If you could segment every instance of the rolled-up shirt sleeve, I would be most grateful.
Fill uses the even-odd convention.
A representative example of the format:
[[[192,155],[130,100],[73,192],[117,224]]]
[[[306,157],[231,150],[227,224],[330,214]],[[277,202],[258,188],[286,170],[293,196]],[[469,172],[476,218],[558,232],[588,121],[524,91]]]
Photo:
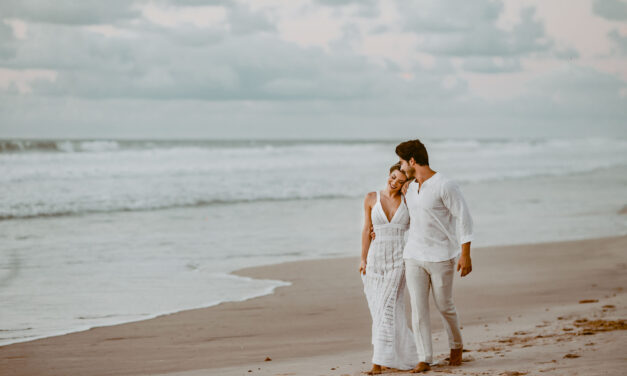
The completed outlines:
[[[451,214],[457,221],[457,231],[459,238],[461,244],[467,243],[473,241],[473,222],[469,208],[464,198],[458,185],[452,181],[447,181],[442,187],[442,194],[441,196],[444,204],[449,210]]]

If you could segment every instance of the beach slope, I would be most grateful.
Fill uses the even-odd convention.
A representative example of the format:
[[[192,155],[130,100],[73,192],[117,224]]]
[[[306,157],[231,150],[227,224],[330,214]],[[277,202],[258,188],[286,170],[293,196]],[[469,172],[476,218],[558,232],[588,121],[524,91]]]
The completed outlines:
[[[278,279],[288,281],[293,285],[278,288],[274,294],[245,301],[180,312],[143,321],[105,327],[0,347],[0,374],[4,376],[16,375],[163,375],[180,376],[261,374],[266,375],[356,375],[370,368],[370,319],[358,271],[358,257],[293,262],[240,270],[236,274],[263,279]],[[579,241],[473,249],[473,271],[469,276],[455,279],[455,300],[462,324],[465,344],[464,362],[461,367],[438,366],[433,370],[461,374],[569,374],[618,374],[627,367],[625,320],[627,316],[627,236]],[[437,313],[432,310],[436,359],[443,361],[447,354],[446,338]]]

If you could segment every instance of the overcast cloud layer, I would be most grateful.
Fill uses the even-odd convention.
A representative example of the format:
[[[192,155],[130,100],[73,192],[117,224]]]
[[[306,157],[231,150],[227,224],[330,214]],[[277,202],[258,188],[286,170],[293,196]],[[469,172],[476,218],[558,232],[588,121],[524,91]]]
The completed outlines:
[[[0,137],[37,138],[383,138],[426,137],[537,137],[627,136],[627,0],[574,0],[567,3],[555,0],[462,1],[442,0],[282,1],[160,0],[156,1],[98,0],[3,0],[0,4]]]

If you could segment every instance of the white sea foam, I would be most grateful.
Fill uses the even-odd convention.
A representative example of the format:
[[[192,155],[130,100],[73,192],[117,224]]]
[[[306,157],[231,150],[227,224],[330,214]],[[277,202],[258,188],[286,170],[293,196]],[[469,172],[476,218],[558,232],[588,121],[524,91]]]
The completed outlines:
[[[0,219],[102,212],[144,210],[265,200],[313,199],[327,197],[357,197],[373,183],[374,171],[381,171],[397,160],[393,143],[360,142],[340,143],[325,142],[311,143],[236,143],[228,144],[193,142],[168,143],[107,141],[56,141],[52,150],[65,152],[50,152],[51,141],[39,141],[43,149],[30,148],[38,152],[0,152],[0,197]],[[439,140],[426,142],[431,154],[431,164],[436,169],[448,172],[462,182],[477,182],[539,176],[560,176],[627,164],[627,140],[586,139],[581,140]]]

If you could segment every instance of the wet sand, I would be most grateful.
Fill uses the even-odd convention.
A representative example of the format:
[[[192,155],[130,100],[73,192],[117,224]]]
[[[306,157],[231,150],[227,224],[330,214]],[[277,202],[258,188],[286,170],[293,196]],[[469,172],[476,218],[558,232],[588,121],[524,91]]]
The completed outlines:
[[[242,302],[226,303],[213,307],[190,310],[142,321],[93,329],[86,331],[0,347],[0,375],[169,375],[173,376],[228,375],[356,375],[370,368],[370,318],[357,269],[358,257],[293,262],[241,270],[235,274],[257,278],[279,279],[291,282],[291,286],[277,288],[274,294]],[[467,278],[456,277],[454,295],[463,330],[466,351],[462,367],[437,366],[429,373],[482,374],[618,374],[627,367],[627,339],[624,321],[627,316],[627,236],[579,241],[472,249],[473,271]],[[446,340],[438,314],[432,310],[435,358],[442,361],[447,355]]]

